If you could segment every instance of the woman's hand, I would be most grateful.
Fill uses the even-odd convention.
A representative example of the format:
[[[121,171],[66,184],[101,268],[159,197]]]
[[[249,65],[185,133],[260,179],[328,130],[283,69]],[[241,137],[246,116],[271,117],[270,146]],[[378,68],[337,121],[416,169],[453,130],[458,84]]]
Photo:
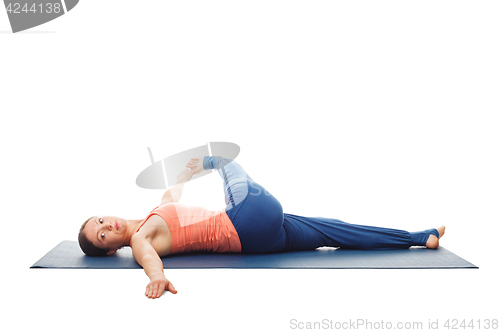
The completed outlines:
[[[164,290],[170,291],[171,293],[176,294],[177,292],[173,285],[170,281],[165,278],[163,274],[158,274],[150,278],[150,282],[146,288],[145,295],[149,298],[154,298],[152,299],[158,298],[162,295]]]
[[[200,172],[204,171],[203,164],[203,157],[197,157],[199,158],[194,158],[190,160],[186,166],[188,168],[194,173],[192,175],[202,173]]]

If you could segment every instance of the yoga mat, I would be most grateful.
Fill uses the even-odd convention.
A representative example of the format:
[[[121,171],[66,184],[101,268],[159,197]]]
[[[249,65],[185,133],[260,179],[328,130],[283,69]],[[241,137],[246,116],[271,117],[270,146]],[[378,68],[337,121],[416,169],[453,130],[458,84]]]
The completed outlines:
[[[189,253],[170,255],[162,259],[164,268],[177,269],[196,268],[232,268],[313,269],[414,269],[447,268],[479,268],[442,247],[434,250],[423,247],[413,247],[409,249],[397,250],[353,250],[329,248],[325,247],[314,250],[264,254],[208,253]],[[63,241],[34,264],[31,268],[111,269],[126,269],[143,268],[135,262],[130,247],[123,248],[114,255],[107,257],[91,257],[84,255],[76,241]]]

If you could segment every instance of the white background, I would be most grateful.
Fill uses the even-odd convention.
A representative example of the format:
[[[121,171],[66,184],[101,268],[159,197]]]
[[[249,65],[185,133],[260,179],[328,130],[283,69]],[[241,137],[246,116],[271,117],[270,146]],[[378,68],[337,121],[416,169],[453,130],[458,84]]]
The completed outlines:
[[[1,323],[11,330],[65,332],[113,331],[136,332],[200,331],[291,332],[290,320],[306,321],[367,319],[374,322],[423,321],[455,319],[498,319],[499,153],[499,7],[497,1],[154,1],[82,0],[72,11],[60,18],[22,33],[12,34],[6,13],[0,9],[0,67],[2,242]],[[78,229],[85,219],[98,213],[140,220],[159,203],[163,192],[137,188],[134,178],[149,164],[148,145],[157,159],[200,145],[208,141],[230,141],[242,147],[238,160],[253,178],[279,199],[287,213],[337,218],[349,222],[417,231],[446,224],[447,232],[440,244],[481,269],[419,270],[172,270],[165,273],[179,291],[151,301],[143,295],[148,279],[142,270],[29,270],[30,266],[62,240],[76,240]],[[186,185],[183,202],[220,210],[224,207],[220,178],[213,174]]]

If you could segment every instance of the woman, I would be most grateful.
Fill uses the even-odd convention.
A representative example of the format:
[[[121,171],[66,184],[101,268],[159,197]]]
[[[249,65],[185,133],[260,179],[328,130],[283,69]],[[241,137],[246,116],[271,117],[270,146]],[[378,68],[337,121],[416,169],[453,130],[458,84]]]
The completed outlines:
[[[202,251],[254,253],[266,253],[301,250],[309,250],[324,246],[354,249],[401,249],[413,246],[425,246],[433,249],[437,248],[445,230],[444,226],[419,232],[409,232],[401,230],[351,224],[333,219],[317,217],[304,217],[283,213],[281,203],[248,175],[238,163],[219,157],[192,158],[178,178],[178,183],[165,193],[160,204],[143,220],[128,220],[111,216],[96,216],[85,221],[80,230],[79,241],[82,250],[88,255],[111,255],[124,246],[130,246],[135,259],[144,269],[150,280],[145,293],[148,298],[159,298],[165,290],[177,293],[172,283],[165,278],[160,257],[176,253]],[[224,182],[226,208],[220,211],[211,211],[198,207],[187,207],[177,203],[181,196],[184,182],[191,180],[193,175],[209,169],[217,169]]]

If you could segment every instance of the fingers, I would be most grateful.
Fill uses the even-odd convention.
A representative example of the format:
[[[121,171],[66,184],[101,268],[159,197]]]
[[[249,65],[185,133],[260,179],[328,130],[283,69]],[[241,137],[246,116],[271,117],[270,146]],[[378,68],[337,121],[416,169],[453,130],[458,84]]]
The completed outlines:
[[[159,293],[158,291],[160,290],[160,285],[157,283],[156,283],[150,288],[150,292],[148,296],[150,298],[154,298],[152,299],[158,298],[161,294],[162,292]]]
[[[177,292],[177,291],[171,282],[169,282],[167,287],[167,291],[169,291],[174,294],[178,293]]]
[[[191,169],[196,167],[199,162],[200,162],[201,158],[193,158],[187,163],[186,167],[188,168],[192,168]]]
[[[149,283],[146,289],[146,291],[145,295],[149,298],[154,298],[152,299],[159,297],[163,291],[164,287],[163,287],[162,291],[161,291],[158,296],[158,292],[161,287],[161,283],[159,281],[156,281]]]
[[[169,291],[174,294],[178,293],[177,292],[171,282],[163,281],[155,281],[150,283],[149,283],[146,289],[145,295],[149,298],[155,299],[161,297],[163,293],[165,290]]]
[[[189,168],[191,165],[191,167],[195,165],[198,161],[198,159],[196,158],[194,158],[190,160],[186,166],[187,167]]]
[[[201,173],[203,170],[204,172],[203,163],[203,158],[193,158],[186,166],[186,168],[190,169],[193,175]]]

